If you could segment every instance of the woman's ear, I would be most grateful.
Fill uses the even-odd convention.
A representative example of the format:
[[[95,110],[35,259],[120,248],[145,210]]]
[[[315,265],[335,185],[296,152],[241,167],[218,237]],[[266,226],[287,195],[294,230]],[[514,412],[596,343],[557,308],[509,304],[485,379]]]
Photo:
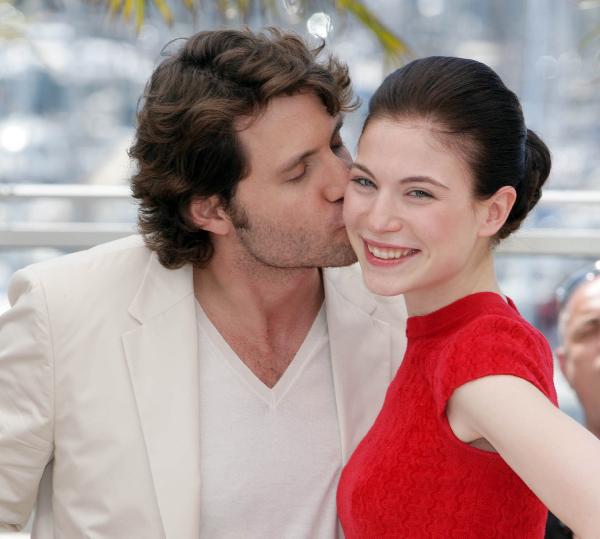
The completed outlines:
[[[231,230],[231,221],[227,213],[223,207],[223,202],[216,194],[209,197],[194,197],[190,203],[188,210],[189,220],[198,228],[219,235],[225,235]]]
[[[483,202],[482,222],[479,235],[483,237],[491,237],[495,235],[505,223],[516,200],[517,195],[514,187],[510,186],[504,186],[488,199]]]

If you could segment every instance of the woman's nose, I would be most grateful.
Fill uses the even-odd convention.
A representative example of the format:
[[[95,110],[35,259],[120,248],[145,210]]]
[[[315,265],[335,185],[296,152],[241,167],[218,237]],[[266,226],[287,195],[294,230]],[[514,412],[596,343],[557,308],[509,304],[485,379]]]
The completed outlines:
[[[380,191],[375,202],[369,212],[368,219],[368,223],[373,232],[382,233],[399,231],[402,228],[403,222],[399,209],[390,196]]]

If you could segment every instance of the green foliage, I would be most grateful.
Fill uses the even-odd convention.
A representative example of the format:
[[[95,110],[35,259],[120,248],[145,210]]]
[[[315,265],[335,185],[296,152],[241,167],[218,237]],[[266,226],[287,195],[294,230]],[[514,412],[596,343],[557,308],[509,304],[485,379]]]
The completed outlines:
[[[405,55],[409,54],[410,50],[407,44],[387,27],[366,7],[364,3],[356,0],[336,0],[335,5],[341,10],[346,10],[359,20],[362,24],[372,32],[382,46],[384,51],[387,56],[393,59],[399,59]]]
[[[580,49],[585,49],[591,45],[594,40],[600,39],[600,24],[591,31],[585,35],[582,39],[580,43]]]
[[[357,0],[326,0],[320,4],[328,4],[331,9],[341,14],[349,14],[353,16],[371,32],[381,45],[387,58],[395,61],[399,60],[410,52],[408,45],[379,19],[364,3]],[[231,13],[235,13],[242,24],[246,24],[251,13],[257,11],[263,14],[266,19],[277,18],[281,16],[280,9],[281,2],[276,0],[215,0],[215,6],[220,17],[225,21],[229,18]],[[149,5],[153,4],[160,12],[164,21],[168,24],[172,24],[174,19],[172,11],[167,0],[104,0],[112,14],[120,14],[126,21],[130,21],[134,14],[135,28],[139,32],[144,22],[145,14]],[[308,13],[312,5],[311,0],[295,0],[293,3],[297,12]],[[198,0],[182,0],[184,4],[193,14],[196,10]]]
[[[9,0],[0,0],[0,39],[11,39],[24,36],[25,18],[22,12],[17,9]]]

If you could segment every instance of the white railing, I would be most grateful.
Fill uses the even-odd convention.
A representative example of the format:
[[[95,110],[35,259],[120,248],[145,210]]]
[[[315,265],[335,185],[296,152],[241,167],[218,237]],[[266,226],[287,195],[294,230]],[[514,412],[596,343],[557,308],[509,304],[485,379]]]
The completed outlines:
[[[84,248],[135,233],[135,224],[130,222],[112,224],[71,222],[67,223],[13,222],[0,223],[0,249],[11,248],[51,247],[62,248]],[[522,230],[501,244],[499,251],[505,254],[582,256],[600,256],[600,229],[587,229],[536,228]],[[129,186],[78,185],[58,184],[54,185],[22,184],[0,184],[0,202],[5,201],[31,199],[64,199],[75,203],[85,200],[89,202],[114,199],[126,201],[130,196]],[[539,205],[597,205],[600,212],[600,191],[570,191],[546,190]]]
[[[71,184],[4,184],[0,183],[0,201],[4,199],[19,198],[17,199],[30,198],[93,199],[125,199],[129,197],[131,192],[129,186],[123,185]]]

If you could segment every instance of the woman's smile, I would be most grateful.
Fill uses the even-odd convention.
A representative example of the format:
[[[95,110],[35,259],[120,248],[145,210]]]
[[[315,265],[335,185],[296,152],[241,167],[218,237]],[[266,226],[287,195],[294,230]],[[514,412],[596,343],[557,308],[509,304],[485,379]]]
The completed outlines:
[[[409,247],[385,244],[369,240],[363,239],[365,254],[365,258],[367,262],[373,265],[382,267],[398,265],[404,263],[421,251]]]

